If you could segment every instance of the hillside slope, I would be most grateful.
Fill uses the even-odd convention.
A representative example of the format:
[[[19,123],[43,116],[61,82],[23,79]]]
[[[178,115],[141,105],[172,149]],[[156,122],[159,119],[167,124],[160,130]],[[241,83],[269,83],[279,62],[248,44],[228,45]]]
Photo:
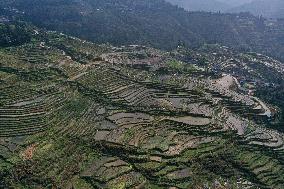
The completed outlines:
[[[115,45],[141,44],[169,50],[176,48],[179,44],[184,44],[190,47],[197,47],[206,43],[217,43],[232,47],[236,49],[251,50],[266,54],[284,60],[284,55],[283,42],[284,36],[283,23],[266,21],[248,14],[224,14],[197,12],[187,12],[182,9],[160,0],[124,0],[120,1],[112,0],[42,0],[15,0],[11,1],[3,1],[1,6],[5,10],[4,15],[10,15],[11,20],[17,18],[31,22],[38,26],[75,36],[98,43],[104,43],[108,42]]]
[[[262,15],[263,16],[269,18],[284,18],[284,2],[281,0],[257,0],[250,3],[242,5],[234,8],[228,11],[233,12],[250,12],[255,15],[258,16]]]
[[[233,7],[240,6],[244,4],[252,2],[254,0],[217,0],[220,2],[226,3]]]
[[[33,28],[30,41],[26,41],[20,45],[13,45],[0,48],[0,168],[0,188],[73,188],[77,189],[110,188],[200,188],[284,188],[284,134],[279,130],[266,128],[266,124],[276,118],[279,111],[273,111],[276,107],[266,103],[249,92],[253,87],[257,88],[265,83],[271,83],[271,87],[278,85],[276,78],[283,82],[284,64],[265,56],[251,53],[241,54],[221,46],[205,46],[195,51],[181,48],[171,52],[166,52],[142,46],[115,47],[107,45],[99,45],[53,32],[46,32]]]
[[[198,11],[215,12],[222,11],[222,12],[232,7],[228,6],[230,5],[217,1],[219,0],[165,0],[175,5],[177,5],[187,10],[192,11]]]

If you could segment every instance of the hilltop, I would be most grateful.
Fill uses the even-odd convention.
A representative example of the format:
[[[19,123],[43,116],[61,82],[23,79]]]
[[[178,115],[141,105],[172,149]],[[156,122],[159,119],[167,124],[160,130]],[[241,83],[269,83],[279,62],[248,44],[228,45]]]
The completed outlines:
[[[281,0],[256,0],[258,1],[253,1],[250,3],[245,4],[238,7],[233,8],[230,10],[228,11],[233,12],[250,12],[255,15],[257,16],[261,16],[259,15],[269,18],[274,18],[283,19],[284,17],[284,2]]]
[[[176,188],[284,188],[284,135],[280,128],[273,127],[272,122],[279,122],[280,108],[275,104],[269,104],[256,94],[261,86],[266,86],[267,90],[276,90],[282,87],[284,67],[282,63],[264,55],[253,53],[241,53],[220,45],[206,45],[194,50],[183,47],[168,52],[141,45],[115,47],[110,45],[99,45],[83,40],[55,32],[47,32],[32,26],[29,35],[31,40],[25,40],[20,43],[5,45],[0,48],[0,85],[1,89],[0,108],[0,188]]]
[[[228,4],[221,2],[217,0],[166,0],[169,2],[175,5],[177,5],[187,10],[192,11],[198,11],[215,12],[222,11],[222,12],[230,8],[231,8]]]
[[[284,4],[282,0],[227,0],[166,0],[166,1],[190,11],[201,11],[210,12],[235,13],[248,12],[256,16],[262,16],[271,19],[271,18],[275,19],[279,19],[284,18]]]

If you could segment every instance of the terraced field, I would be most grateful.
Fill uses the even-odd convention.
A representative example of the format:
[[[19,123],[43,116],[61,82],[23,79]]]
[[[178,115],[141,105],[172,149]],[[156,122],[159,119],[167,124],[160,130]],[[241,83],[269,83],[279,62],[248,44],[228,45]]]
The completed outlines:
[[[214,75],[197,66],[189,69],[186,64],[179,64],[186,67],[177,70],[167,62],[173,59],[170,54],[145,47],[125,47],[119,50],[113,47],[99,46],[55,33],[48,33],[44,35],[45,42],[39,36],[32,43],[21,46],[1,49],[0,85],[1,89],[0,96],[0,188],[173,188],[284,188],[284,134],[278,131],[266,128],[265,124],[273,118],[267,112],[270,106],[252,96],[240,92],[235,86],[235,80],[227,76]]]

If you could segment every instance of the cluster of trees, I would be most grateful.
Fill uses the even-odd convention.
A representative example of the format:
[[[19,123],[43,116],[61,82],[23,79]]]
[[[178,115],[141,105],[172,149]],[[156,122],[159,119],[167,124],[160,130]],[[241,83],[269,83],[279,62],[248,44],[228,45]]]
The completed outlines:
[[[271,127],[280,131],[284,132],[284,126],[283,128],[284,122],[284,95],[283,97],[284,91],[284,83],[282,82],[278,87],[274,88],[265,88],[259,89],[256,94],[267,102],[279,108],[279,109],[277,110],[281,112],[278,112],[278,116],[276,122],[269,125]]]
[[[4,47],[20,45],[30,41],[32,37],[32,33],[29,28],[26,25],[17,23],[0,23],[0,47]]]

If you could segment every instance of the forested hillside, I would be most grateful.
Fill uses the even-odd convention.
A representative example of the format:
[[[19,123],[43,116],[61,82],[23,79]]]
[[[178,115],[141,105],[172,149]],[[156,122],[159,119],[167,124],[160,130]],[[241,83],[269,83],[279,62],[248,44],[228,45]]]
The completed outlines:
[[[255,15],[257,16],[261,15],[268,18],[284,18],[284,1],[282,0],[257,0],[250,3],[245,4],[238,7],[233,8],[227,11],[234,12],[241,12],[239,11],[246,12],[250,12]]]
[[[12,15],[13,18],[23,19],[45,28],[62,32],[98,43],[104,43],[108,42],[115,45],[142,44],[164,49],[173,49],[178,45],[183,44],[191,48],[200,46],[205,43],[218,43],[232,47],[239,50],[252,50],[276,57],[283,60],[284,56],[283,42],[284,36],[283,24],[276,21],[272,23],[261,18],[253,16],[249,14],[225,14],[198,12],[188,12],[182,9],[172,5],[162,0],[123,0],[119,1],[111,0],[15,0],[1,0],[1,7],[5,9],[6,14]]]
[[[31,28],[30,28],[25,24],[21,23],[23,24],[18,23],[12,24],[6,25],[8,24],[1,24],[0,22],[0,46],[3,47],[18,45],[28,42],[31,40]]]
[[[212,12],[225,11],[230,8],[229,4],[223,3],[217,0],[166,0],[166,1],[179,6],[187,10],[192,11],[203,11]]]

